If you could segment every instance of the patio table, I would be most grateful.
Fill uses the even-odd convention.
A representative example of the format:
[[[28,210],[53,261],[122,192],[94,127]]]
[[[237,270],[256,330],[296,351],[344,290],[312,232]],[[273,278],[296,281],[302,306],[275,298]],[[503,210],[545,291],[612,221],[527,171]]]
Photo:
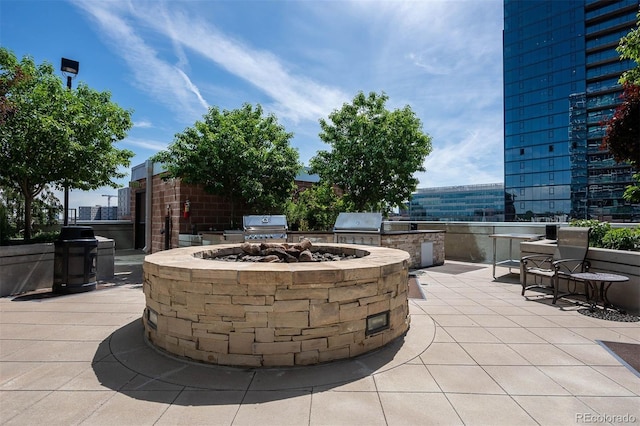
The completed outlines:
[[[526,241],[533,241],[541,239],[544,235],[532,234],[492,234],[488,236],[494,241],[492,245],[493,249],[492,261],[493,267],[493,278],[496,279],[495,269],[496,271],[496,266],[500,266],[509,268],[509,274],[512,268],[520,268],[520,259],[513,259],[512,249],[513,245],[513,240]],[[499,261],[496,260],[496,256],[497,250],[496,245],[498,239],[505,239],[509,241],[509,258],[505,260]]]
[[[612,306],[608,299],[607,294],[608,290],[613,283],[627,282],[630,279],[628,277],[621,275],[609,273],[600,273],[587,272],[583,273],[579,273],[571,274],[571,277],[585,282],[585,287],[587,298],[591,305],[590,310],[592,313],[596,308],[598,299],[602,300],[605,311],[608,307]]]

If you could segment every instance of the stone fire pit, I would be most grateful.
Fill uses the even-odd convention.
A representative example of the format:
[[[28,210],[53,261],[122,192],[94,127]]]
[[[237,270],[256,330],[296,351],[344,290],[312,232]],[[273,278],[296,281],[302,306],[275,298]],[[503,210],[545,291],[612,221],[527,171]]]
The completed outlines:
[[[159,252],[145,257],[144,265],[146,308],[143,318],[146,336],[151,343],[172,354],[211,364],[248,367],[308,365],[353,357],[383,346],[404,334],[409,327],[408,301],[407,297],[409,253],[396,249],[342,244],[314,244],[312,251],[322,250],[357,257],[353,259],[325,262],[271,263],[229,262],[210,258],[241,253],[240,243],[202,247],[188,247]]]

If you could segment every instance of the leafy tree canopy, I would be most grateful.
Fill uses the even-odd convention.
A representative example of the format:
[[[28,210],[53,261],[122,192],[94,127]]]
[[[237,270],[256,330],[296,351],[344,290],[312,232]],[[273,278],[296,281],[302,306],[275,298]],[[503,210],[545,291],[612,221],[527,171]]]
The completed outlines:
[[[322,231],[331,230],[340,212],[352,210],[345,204],[346,200],[338,195],[333,187],[325,183],[314,184],[311,188],[300,191],[293,199],[288,202],[287,209],[287,217],[290,225],[293,229],[301,231]]]
[[[341,189],[348,203],[352,204],[355,211],[382,211],[386,213],[395,206],[402,206],[417,186],[418,180],[413,176],[416,171],[424,171],[423,163],[426,157],[431,151],[431,137],[423,133],[421,123],[409,106],[391,111],[384,106],[389,96],[372,92],[368,96],[360,91],[350,104],[346,103],[338,110],[333,111],[329,116],[329,120],[320,119],[321,131],[320,138],[332,147],[331,151],[320,151],[310,162],[312,172],[319,174],[322,180]]]
[[[36,65],[30,57],[24,57],[20,62],[7,48],[0,48],[0,172],[0,184],[6,188],[13,188],[23,194],[25,205],[25,241],[30,239],[31,205],[34,198],[49,184],[62,188],[89,190],[105,186],[118,187],[112,179],[126,176],[118,169],[128,166],[133,152],[115,147],[114,143],[126,137],[126,132],[132,127],[131,112],[123,109],[111,101],[109,92],[98,92],[81,83],[76,90],[68,90],[49,63]]]
[[[620,82],[623,83],[629,83],[637,85],[640,85],[640,11],[637,15],[637,19],[636,28],[632,30],[625,36],[621,39],[619,45],[616,50],[617,50],[622,60],[631,60],[636,62],[636,66],[622,74]]]
[[[178,178],[187,183],[202,184],[207,192],[225,197],[232,204],[234,212],[237,206],[247,204],[255,213],[279,213],[283,211],[285,203],[289,198],[294,187],[294,180],[301,167],[298,158],[298,152],[289,145],[292,134],[285,131],[274,115],[263,115],[262,107],[245,104],[239,109],[221,111],[216,107],[210,108],[201,121],[197,121],[193,126],[176,135],[174,141],[167,150],[156,154],[153,160],[164,164],[168,172],[166,177]]]
[[[638,170],[640,170],[640,85],[634,85],[629,83],[625,83],[622,97],[622,102],[616,109],[613,116],[606,122],[606,130],[602,145],[603,149],[608,149],[618,163],[625,162],[629,162]]]
[[[605,136],[600,147],[611,152],[617,162],[628,162],[635,168],[636,172],[632,178],[635,182],[627,187],[623,196],[628,202],[640,202],[640,189],[637,183],[640,181],[640,57],[640,11],[637,16],[637,23],[636,28],[630,31],[626,36],[621,39],[617,49],[622,60],[630,60],[635,62],[636,66],[622,74],[619,82],[623,84],[624,90],[622,96],[622,102],[616,109],[613,116],[606,123]]]

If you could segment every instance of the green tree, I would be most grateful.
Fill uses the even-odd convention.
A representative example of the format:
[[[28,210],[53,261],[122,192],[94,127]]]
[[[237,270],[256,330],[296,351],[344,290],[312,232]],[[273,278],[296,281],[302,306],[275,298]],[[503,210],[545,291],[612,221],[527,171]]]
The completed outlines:
[[[628,162],[634,167],[636,172],[632,178],[635,182],[627,187],[623,196],[627,201],[634,203],[640,202],[640,175],[640,34],[640,11],[637,15],[637,26],[620,40],[617,50],[620,55],[621,60],[630,60],[635,62],[636,66],[623,73],[619,81],[623,86],[622,102],[615,111],[613,115],[606,123],[605,136],[602,142],[601,148],[612,153],[616,162]]]
[[[333,111],[329,116],[329,121],[320,119],[321,131],[320,138],[332,147],[331,151],[321,151],[310,161],[312,173],[318,173],[322,180],[341,189],[348,203],[351,203],[355,211],[381,211],[388,213],[393,207],[400,206],[409,199],[419,182],[414,176],[415,171],[424,171],[423,163],[426,157],[431,151],[431,137],[422,132],[422,125],[409,106],[391,111],[384,108],[389,96],[372,92],[368,96],[360,91],[350,104],[346,103],[338,110]]]
[[[621,60],[630,60],[636,62],[636,66],[633,68],[623,73],[620,79],[620,83],[629,83],[637,85],[640,85],[640,12],[638,12],[637,17],[636,28],[632,30],[620,40],[619,45],[616,49],[620,55]]]
[[[118,168],[129,165],[133,152],[117,148],[112,144],[126,137],[126,131],[132,127],[131,112],[123,109],[111,101],[109,92],[98,92],[81,83],[76,90],[67,90],[60,78],[55,75],[53,66],[47,62],[37,66],[30,57],[25,57],[20,61],[7,48],[0,48],[0,102],[3,122],[0,128],[0,186],[17,190],[24,198],[24,240],[29,241],[31,237],[32,204],[36,196],[42,192],[47,185],[63,188],[90,190],[105,186],[118,187],[112,179],[126,176]]]
[[[345,200],[337,194],[333,187],[327,184],[319,183],[298,193],[289,202],[287,206],[287,216],[290,226],[296,228],[301,231],[322,231],[331,230],[340,212],[352,210],[345,204]]]
[[[254,108],[249,104],[245,104],[239,109],[221,111],[216,107],[211,107],[201,120],[175,136],[174,142],[166,150],[154,155],[153,160],[164,164],[167,169],[167,178],[180,178],[184,183],[202,184],[206,192],[224,197],[232,205],[232,222],[234,222],[235,213],[239,205],[248,205],[254,213],[281,213],[294,187],[294,180],[301,167],[298,158],[298,152],[288,144],[293,134],[285,131],[274,115],[263,116],[262,106],[258,105]]]

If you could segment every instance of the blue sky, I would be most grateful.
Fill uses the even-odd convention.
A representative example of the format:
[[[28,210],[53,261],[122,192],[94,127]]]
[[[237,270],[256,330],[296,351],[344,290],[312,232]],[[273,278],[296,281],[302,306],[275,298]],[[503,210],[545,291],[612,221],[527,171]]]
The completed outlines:
[[[110,90],[113,102],[133,111],[134,127],[118,146],[135,151],[131,166],[139,164],[172,142],[174,136],[203,116],[209,106],[232,110],[245,103],[260,104],[295,135],[292,142],[304,163],[327,146],[319,138],[319,120],[352,99],[358,91],[387,93],[389,110],[409,105],[423,123],[423,131],[432,137],[433,151],[425,162],[426,172],[417,174],[421,187],[503,182],[502,41],[502,0],[463,0],[377,1],[315,0],[123,1],[1,0],[0,5],[0,45],[12,50],[19,58],[30,54],[38,64],[47,60],[58,69],[61,57],[80,61],[80,71],[73,84],[83,81],[96,90]],[[71,191],[70,206],[108,204],[103,194],[117,194],[116,190],[108,188],[90,192]],[[117,181],[126,187],[129,178]]]

